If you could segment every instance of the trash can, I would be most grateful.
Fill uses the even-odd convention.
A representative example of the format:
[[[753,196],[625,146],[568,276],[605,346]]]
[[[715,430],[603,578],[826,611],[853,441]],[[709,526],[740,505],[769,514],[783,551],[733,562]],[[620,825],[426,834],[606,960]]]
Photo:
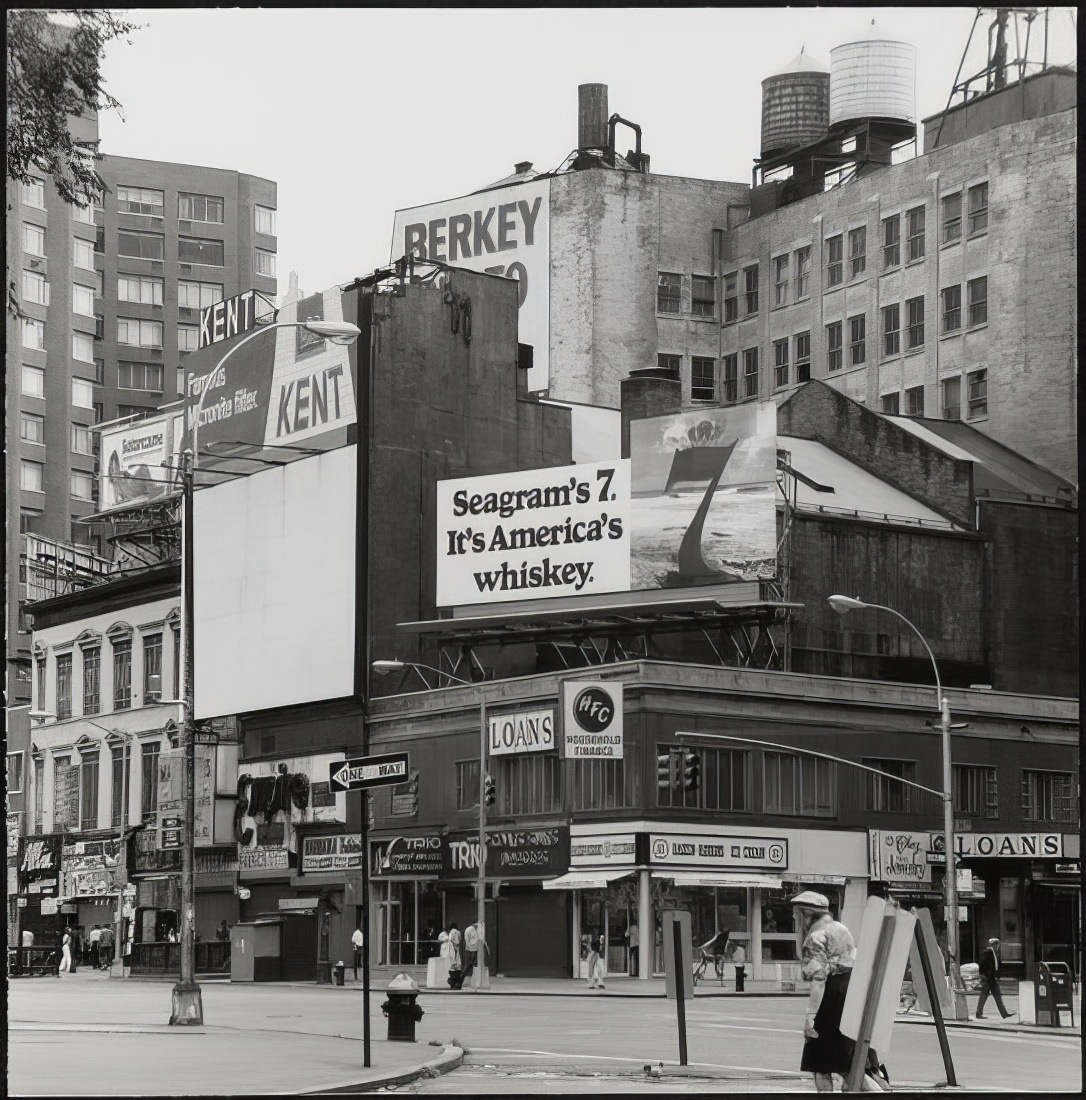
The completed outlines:
[[[392,979],[387,987],[388,999],[380,1006],[388,1021],[387,1039],[391,1041],[416,1041],[415,1026],[424,1014],[424,1010],[416,1002],[419,988],[415,982],[408,974],[401,972]]]
[[[333,968],[333,981],[335,986],[344,986],[345,982],[345,965],[341,960]]]

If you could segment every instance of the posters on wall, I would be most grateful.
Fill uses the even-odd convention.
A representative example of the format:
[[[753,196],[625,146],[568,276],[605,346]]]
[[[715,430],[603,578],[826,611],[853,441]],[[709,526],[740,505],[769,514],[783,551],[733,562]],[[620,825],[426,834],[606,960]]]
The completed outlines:
[[[437,485],[437,605],[448,606],[623,591],[628,588],[630,571],[629,524],[630,467],[627,459],[443,481]]]
[[[21,890],[25,892],[54,897],[58,895],[62,837],[58,833],[44,836],[20,838],[21,854],[19,861],[19,879]]]
[[[771,402],[763,402],[726,408],[705,408],[675,415],[634,420],[630,426],[632,504],[631,509],[631,589],[665,589],[773,578],[776,568],[776,408]]]
[[[519,286],[518,340],[533,347],[533,365],[528,371],[527,385],[530,391],[546,389],[549,383],[549,317],[550,231],[549,222],[550,180],[529,181],[445,201],[395,212],[391,260],[409,255],[443,262],[449,265],[517,279]]]
[[[132,423],[103,427],[100,431],[101,474],[99,480],[99,510],[104,513],[124,508],[136,507],[179,493],[181,489],[180,479],[183,424],[183,415],[178,412],[162,414]]]

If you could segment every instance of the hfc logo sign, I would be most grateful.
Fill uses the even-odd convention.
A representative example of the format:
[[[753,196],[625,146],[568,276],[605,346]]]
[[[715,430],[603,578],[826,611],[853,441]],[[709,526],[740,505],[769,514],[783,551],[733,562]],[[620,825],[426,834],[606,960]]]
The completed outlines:
[[[563,755],[571,759],[620,759],[623,755],[623,686],[621,682],[576,681],[565,681],[562,685],[563,715]]]

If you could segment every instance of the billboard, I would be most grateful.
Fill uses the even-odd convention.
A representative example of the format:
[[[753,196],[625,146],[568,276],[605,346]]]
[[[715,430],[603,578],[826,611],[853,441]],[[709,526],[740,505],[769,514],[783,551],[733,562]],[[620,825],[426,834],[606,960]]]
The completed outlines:
[[[192,428],[205,386],[211,387],[200,409],[199,440],[201,453],[212,443],[242,443],[253,447],[311,445],[314,439],[355,423],[354,345],[339,345],[300,328],[277,327],[240,336],[230,345],[214,343],[184,358],[187,431]],[[297,321],[318,320],[343,321],[354,300],[336,287],[282,307],[276,319],[280,326]]]
[[[517,279],[519,284],[518,340],[534,347],[533,365],[527,372],[528,390],[545,390],[549,383],[549,222],[550,180],[539,180],[516,184],[442,202],[396,211],[391,260],[413,253],[420,258],[442,261],[450,265]]]
[[[629,587],[630,565],[629,524],[630,468],[627,459],[442,481],[437,484],[437,605],[446,606],[623,591]]]
[[[761,402],[726,408],[706,408],[673,415],[635,420],[630,425],[632,502],[630,511],[631,589],[676,588],[773,578],[776,570],[776,408],[771,402]]]
[[[184,416],[179,412],[100,429],[101,445],[101,468],[99,492],[100,512],[108,512],[124,508],[138,507],[180,492],[181,455]]]
[[[198,491],[194,495],[194,582],[195,704],[197,717],[212,717],[353,695],[355,674],[356,446],[336,449]]]

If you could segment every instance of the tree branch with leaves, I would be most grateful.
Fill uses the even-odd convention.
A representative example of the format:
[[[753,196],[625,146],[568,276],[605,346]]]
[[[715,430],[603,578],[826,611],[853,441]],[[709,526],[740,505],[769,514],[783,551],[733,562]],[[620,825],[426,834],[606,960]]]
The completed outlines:
[[[8,10],[7,15],[7,178],[16,183],[27,183],[44,175],[52,179],[61,198],[69,204],[87,206],[105,187],[95,167],[97,141],[80,140],[72,133],[74,121],[104,109],[121,110],[121,104],[104,89],[100,72],[107,42],[127,36],[138,27],[107,10],[58,9],[53,18],[47,10]]]

